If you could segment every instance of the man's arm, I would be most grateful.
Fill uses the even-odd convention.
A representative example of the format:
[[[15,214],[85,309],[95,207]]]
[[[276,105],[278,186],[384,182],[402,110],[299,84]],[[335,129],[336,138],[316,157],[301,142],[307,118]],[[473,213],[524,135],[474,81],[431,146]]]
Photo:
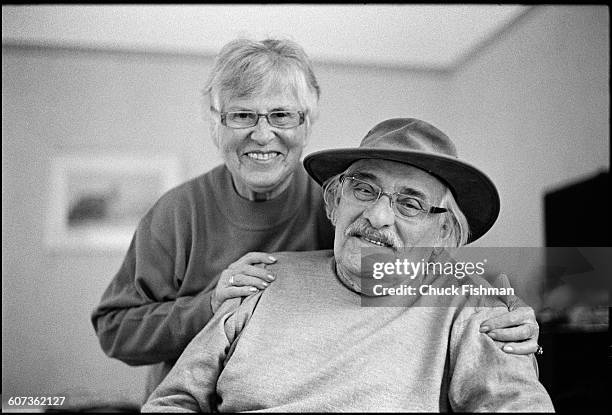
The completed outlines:
[[[449,399],[452,409],[457,412],[469,412],[482,411],[493,412],[502,411],[555,412],[552,402],[544,387],[538,380],[533,365],[531,356],[507,354],[503,352],[495,341],[477,329],[486,319],[498,316],[507,311],[504,307],[481,307],[477,309],[466,307],[462,311],[453,326],[451,333],[450,358],[450,376]]]
[[[247,298],[231,298],[223,303],[208,325],[193,339],[161,384],[155,389],[142,408],[140,412],[211,412],[217,410],[217,397],[216,393],[217,381],[233,344],[248,322],[261,296],[261,291]]]

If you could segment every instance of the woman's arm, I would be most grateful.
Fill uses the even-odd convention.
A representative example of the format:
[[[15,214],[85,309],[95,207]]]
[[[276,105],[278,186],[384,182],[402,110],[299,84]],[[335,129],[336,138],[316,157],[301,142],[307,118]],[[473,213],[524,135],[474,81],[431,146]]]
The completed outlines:
[[[527,355],[535,353],[538,349],[538,345],[539,327],[536,319],[534,310],[525,303],[518,297],[513,295],[500,296],[500,300],[507,306],[508,311],[483,321],[479,329],[481,332],[486,333],[491,339],[501,342],[501,347],[504,352],[512,354]],[[510,282],[505,274],[501,274],[491,283],[494,287],[503,288],[511,288]]]
[[[273,279],[265,269],[258,265],[273,263],[268,254],[250,252],[228,266],[226,270],[219,269],[223,264],[221,259],[210,256],[214,249],[194,242],[204,240],[207,229],[201,229],[195,224],[203,222],[196,216],[205,214],[201,209],[197,209],[184,190],[176,189],[164,195],[140,221],[121,267],[110,283],[91,319],[102,348],[107,355],[131,365],[153,364],[165,361],[175,361],[195,335],[208,323],[219,304],[228,298],[249,296],[257,289],[263,290]],[[232,248],[239,253],[241,245],[239,240]]]
[[[206,324],[212,318],[211,301],[211,294],[216,282],[214,275],[210,277],[211,282],[206,289],[193,295],[179,295],[181,270],[177,263],[177,242],[171,238],[177,239],[180,232],[170,229],[162,233],[163,228],[167,228],[172,221],[172,213],[165,214],[158,210],[149,212],[140,222],[121,267],[102,296],[101,302],[92,314],[91,320],[103,350],[108,356],[116,358],[130,365],[152,364],[168,360],[176,360],[189,342]]]

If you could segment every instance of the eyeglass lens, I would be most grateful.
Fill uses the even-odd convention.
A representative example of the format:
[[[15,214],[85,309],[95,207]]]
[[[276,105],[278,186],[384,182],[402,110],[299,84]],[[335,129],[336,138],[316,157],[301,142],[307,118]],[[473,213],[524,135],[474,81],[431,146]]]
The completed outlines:
[[[383,193],[379,187],[373,184],[357,179],[350,177],[346,177],[345,182],[348,189],[348,196],[359,202],[364,202],[369,205],[378,200]],[[422,204],[419,200],[407,195],[398,194],[391,197],[391,203],[399,217],[414,217],[423,213],[427,213],[428,210],[423,208]]]
[[[273,126],[283,128],[290,128],[300,125],[301,121],[300,113],[297,111],[274,111],[267,114],[258,114],[252,111],[234,111],[232,112],[227,112],[226,119],[227,125],[231,127],[238,127],[242,128],[251,127],[257,125],[260,116],[266,116],[268,123]]]

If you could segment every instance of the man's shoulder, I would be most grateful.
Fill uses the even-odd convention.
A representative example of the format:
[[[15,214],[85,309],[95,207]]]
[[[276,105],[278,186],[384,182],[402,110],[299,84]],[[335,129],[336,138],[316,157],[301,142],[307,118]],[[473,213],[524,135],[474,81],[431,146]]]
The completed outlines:
[[[504,297],[510,295],[514,295],[514,290],[510,287],[501,287],[494,285],[487,279],[481,276],[471,275],[462,283],[469,286],[468,297],[470,304],[481,308],[502,307],[506,307],[503,300]]]
[[[492,313],[496,314],[501,310],[507,310],[502,297],[508,293],[506,291],[494,286],[486,279],[475,274],[458,276],[453,271],[446,274],[436,274],[432,280],[426,280],[424,285],[428,286],[433,294],[423,297],[423,302],[438,307],[442,306],[452,308],[456,310],[456,316],[461,320],[479,313],[489,314]]]
[[[284,251],[270,254],[278,260],[275,263],[267,267],[271,271],[280,275],[286,275],[290,277],[323,276],[329,275],[332,271],[333,250],[318,250],[314,251]]]
[[[283,251],[270,254],[277,259],[275,265],[277,266],[285,264],[297,267],[311,266],[329,262],[333,257],[333,250],[330,249],[326,250],[298,251]]]
[[[263,291],[262,299],[276,303],[283,303],[288,301],[297,304],[304,300],[305,293],[312,295],[334,289],[334,279],[333,250],[320,250],[316,251],[278,252],[271,254],[278,260],[273,264],[265,266],[275,278],[274,282]]]
[[[470,320],[484,321],[488,318],[494,317],[505,313],[508,309],[503,300],[503,296],[507,295],[507,291],[494,286],[487,279],[475,275],[471,275],[462,279],[459,284],[461,295],[457,304],[459,307],[457,319],[456,323],[462,322],[464,323]]]

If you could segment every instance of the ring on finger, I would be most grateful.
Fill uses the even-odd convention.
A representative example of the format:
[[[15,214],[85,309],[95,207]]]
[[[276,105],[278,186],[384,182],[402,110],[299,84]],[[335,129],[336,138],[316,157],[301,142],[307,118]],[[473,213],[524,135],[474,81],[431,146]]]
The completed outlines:
[[[540,345],[538,345],[537,351],[534,353],[537,355],[543,355],[543,347]]]

